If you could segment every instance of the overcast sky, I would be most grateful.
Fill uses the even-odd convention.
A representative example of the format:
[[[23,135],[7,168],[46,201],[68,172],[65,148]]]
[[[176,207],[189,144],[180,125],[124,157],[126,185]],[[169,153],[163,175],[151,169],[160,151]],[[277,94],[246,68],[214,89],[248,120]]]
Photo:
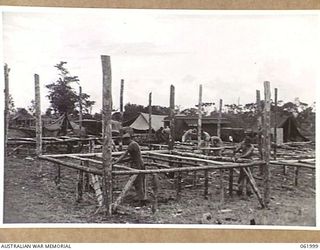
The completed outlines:
[[[255,101],[255,89],[263,90],[263,81],[270,80],[272,89],[277,87],[279,91],[279,100],[293,101],[295,97],[310,104],[316,100],[315,86],[319,76],[319,18],[315,13],[265,12],[231,12],[155,10],[56,10],[45,12],[41,9],[33,9],[32,13],[19,10],[5,11],[3,15],[3,37],[4,61],[11,68],[10,77],[10,91],[17,107],[26,107],[34,97],[34,73],[40,74],[43,113],[49,104],[44,85],[51,83],[57,79],[57,72],[54,65],[61,61],[68,62],[67,67],[72,75],[78,75],[84,92],[88,93],[96,103],[93,111],[99,111],[101,107],[102,73],[100,55],[111,55],[114,108],[119,108],[119,100],[120,78],[125,80],[125,102],[147,105],[149,92],[153,91],[153,105],[169,106],[170,83],[176,86],[176,104],[185,107],[192,107],[197,103],[199,84],[203,84],[203,102],[217,102],[221,98],[226,103],[246,103]]]

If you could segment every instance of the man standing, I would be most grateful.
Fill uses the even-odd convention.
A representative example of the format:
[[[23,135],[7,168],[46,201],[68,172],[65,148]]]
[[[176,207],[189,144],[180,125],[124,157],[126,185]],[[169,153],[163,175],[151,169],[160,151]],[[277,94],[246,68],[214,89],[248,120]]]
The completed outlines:
[[[238,158],[247,159],[251,159],[253,154],[254,148],[252,144],[251,143],[251,139],[247,136],[241,143],[237,149],[236,148],[235,153],[240,152],[240,156],[236,157],[235,158],[235,162]],[[238,182],[239,187],[237,193],[239,194],[237,195],[242,195],[244,186],[246,186],[246,191],[248,196],[250,196],[252,194],[251,189],[249,184],[249,180],[243,169],[244,168],[240,168],[240,173],[239,177]]]
[[[123,137],[123,143],[128,146],[126,151],[113,163],[116,164],[120,162],[129,161],[131,162],[131,167],[137,169],[144,170],[145,168],[143,160],[142,160],[140,147],[138,143],[132,140],[130,134],[126,133]],[[146,204],[146,190],[145,175],[139,174],[135,180],[134,182],[134,186],[139,200],[142,206]],[[125,159],[128,155],[130,159]]]

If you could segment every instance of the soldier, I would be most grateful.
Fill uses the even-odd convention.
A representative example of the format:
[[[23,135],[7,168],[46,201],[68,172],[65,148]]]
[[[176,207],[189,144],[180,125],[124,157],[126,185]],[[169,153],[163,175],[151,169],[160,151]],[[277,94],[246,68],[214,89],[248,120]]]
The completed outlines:
[[[247,136],[240,144],[235,151],[235,153],[240,152],[240,156],[236,156],[235,158],[235,162],[238,158],[248,159],[251,159],[253,154],[254,148],[252,144],[251,143],[251,139]],[[243,169],[244,168],[240,168],[240,173],[238,181],[238,185],[239,185],[237,193],[238,195],[242,195],[244,186],[246,183],[246,191],[248,196],[250,196],[252,194],[248,178]]]
[[[145,168],[143,160],[141,156],[141,152],[140,147],[138,143],[132,140],[130,134],[126,133],[123,137],[123,143],[128,146],[126,151],[113,163],[116,164],[120,162],[127,161],[124,159],[128,156],[130,157],[129,160],[131,163],[131,167],[137,169],[144,170]],[[145,175],[143,175],[139,174],[137,178],[135,179],[134,184],[135,189],[138,197],[138,199],[141,205],[142,206],[146,205],[146,190]]]

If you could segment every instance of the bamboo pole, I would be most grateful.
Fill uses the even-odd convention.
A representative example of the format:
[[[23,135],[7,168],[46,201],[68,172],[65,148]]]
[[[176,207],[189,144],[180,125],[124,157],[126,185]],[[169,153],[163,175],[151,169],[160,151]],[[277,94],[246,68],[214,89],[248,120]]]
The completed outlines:
[[[275,93],[275,98],[274,103],[275,101],[274,119],[274,159],[275,161],[277,157],[276,153],[277,155],[277,111],[278,95],[278,89],[276,88],[273,90],[275,91],[274,95]]]
[[[39,156],[43,155],[42,154],[42,130],[41,111],[41,103],[40,98],[41,100],[40,93],[39,74],[34,74],[35,88],[35,96],[36,116],[36,147],[37,165],[40,175],[42,171],[42,166],[40,161],[39,160]]]
[[[222,110],[223,101],[224,100],[220,99],[219,106],[219,114],[218,118],[217,131],[217,135],[220,139],[221,135],[221,126]]]
[[[209,191],[208,193],[209,185],[209,177],[208,170],[204,170],[204,181],[205,179],[204,184],[204,198],[207,199],[208,199],[208,197]]]
[[[258,199],[259,203],[260,203],[262,208],[265,208],[266,206],[266,205],[262,197],[256,184],[251,172],[249,168],[245,167],[244,169],[243,167],[244,172],[247,176],[249,181],[249,183],[251,186]]]
[[[202,86],[200,83],[199,88],[199,95],[198,112],[198,148],[200,148],[201,143],[201,139],[202,123]]]
[[[224,202],[224,189],[223,178],[224,170],[222,169],[220,169],[220,204],[223,204]]]
[[[262,144],[263,144],[262,140],[263,136],[261,133],[262,133],[262,112],[261,101],[260,90],[256,90],[256,95],[257,117],[258,135],[256,136],[258,136],[257,140],[259,153],[261,159],[263,159],[263,149]],[[260,166],[259,169],[260,175],[263,175],[263,166]]]
[[[152,105],[151,107],[152,103],[152,92],[150,92],[149,95],[149,104],[148,108],[149,114],[149,136],[148,134],[149,140],[149,148],[151,151],[151,147],[152,133]]]
[[[4,129],[5,127],[4,134],[4,151],[5,161],[8,155],[8,148],[7,150],[8,143],[8,139],[9,121],[9,81],[9,73],[10,69],[9,69],[7,64],[5,64],[4,67],[4,73],[5,87],[4,91],[5,97],[4,118]]]
[[[299,169],[296,165],[294,168],[294,186],[298,186],[298,179]]]
[[[264,83],[264,95],[265,99],[264,110],[264,124],[263,129],[264,145],[264,160],[266,164],[264,166],[264,203],[266,207],[267,207],[270,201],[270,170],[269,166],[270,158],[270,149],[271,145],[270,138],[270,130],[271,132],[270,123],[270,101],[271,97],[270,88],[270,82],[266,81]]]
[[[170,127],[169,144],[169,150],[173,150],[174,146],[175,138],[175,116],[174,112],[175,104],[175,89],[174,85],[171,85],[170,88]]]
[[[102,154],[103,162],[103,178],[102,182],[103,198],[103,203],[106,215],[111,215],[112,213],[112,153],[111,155],[112,149],[112,145],[111,140],[112,136],[111,131],[111,121],[112,101],[112,97],[111,86],[112,82],[111,67],[110,56],[102,55],[101,58],[102,63],[103,81],[103,108],[102,106],[103,114],[102,112],[104,122],[103,131],[104,131],[103,136]]]

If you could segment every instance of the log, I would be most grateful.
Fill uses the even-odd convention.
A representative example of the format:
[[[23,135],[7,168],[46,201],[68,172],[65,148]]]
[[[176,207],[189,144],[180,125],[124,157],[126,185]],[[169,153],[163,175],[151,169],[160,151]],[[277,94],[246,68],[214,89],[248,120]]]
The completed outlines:
[[[84,172],[82,170],[78,170],[77,181],[77,185],[76,200],[77,202],[81,202],[83,198],[83,190],[84,180],[83,182]]]
[[[104,206],[103,205],[103,193],[101,189],[100,181],[99,180],[99,176],[92,174],[90,174],[91,178],[91,180],[92,186],[95,191],[96,198],[100,207]]]
[[[112,206],[113,210],[114,211],[115,211],[122,201],[127,193],[130,189],[134,183],[134,182],[136,179],[138,175],[134,175],[130,176],[130,177],[128,181],[122,190],[120,194],[116,200],[113,204]]]
[[[120,94],[120,121],[122,126],[123,124],[123,114],[124,110],[123,105],[123,101],[124,85],[124,79],[121,79]],[[119,135],[121,139],[120,138],[119,147],[119,151],[122,151],[123,149],[122,139],[123,133],[123,129],[121,129]]]
[[[180,201],[181,197],[181,183],[182,177],[181,172],[178,172],[176,180],[176,197],[177,201]]]
[[[296,165],[294,168],[294,185],[297,186],[298,186],[298,181],[299,169]]]
[[[254,192],[255,193],[262,208],[265,208],[266,206],[257,186],[253,177],[249,168],[243,168],[244,172],[247,176],[249,180],[249,184],[250,184]]]
[[[112,106],[111,75],[111,67],[110,56],[103,55],[101,56],[103,79],[102,89],[103,97],[103,105],[102,109],[103,123],[103,143],[102,147],[103,169],[103,177],[102,182],[103,200],[105,212],[105,215],[110,216],[112,213],[112,189],[113,191],[112,184],[112,144],[111,140],[112,136],[111,129],[111,118]]]
[[[274,160],[276,160],[277,156],[277,111],[278,90],[277,88],[274,89],[275,93],[274,92],[275,96],[275,101],[274,99],[275,104],[274,119]]]
[[[61,180],[61,166],[59,164],[55,164],[56,171],[55,182],[57,189],[60,190]]]

